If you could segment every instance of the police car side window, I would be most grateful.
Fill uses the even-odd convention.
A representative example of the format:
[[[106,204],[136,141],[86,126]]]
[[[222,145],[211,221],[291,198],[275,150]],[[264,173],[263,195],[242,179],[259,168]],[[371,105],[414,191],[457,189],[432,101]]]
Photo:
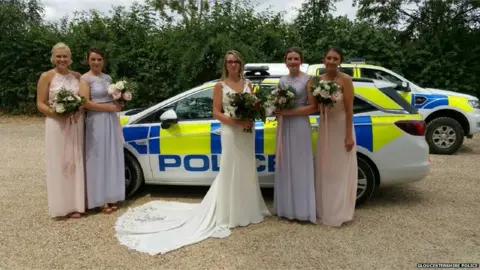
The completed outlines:
[[[177,115],[179,120],[193,120],[212,119],[213,117],[212,108],[213,110],[213,87],[182,99],[175,104],[174,109]]]
[[[363,100],[357,97],[354,97],[353,112],[356,113],[361,113],[365,112],[374,111],[378,109]]]
[[[394,76],[384,71],[380,70],[364,68],[362,68],[361,72],[361,76],[362,78],[375,79],[379,80],[388,81],[397,84],[401,84],[402,81],[397,78]]]
[[[351,68],[339,67],[338,69],[342,72],[349,75],[349,76],[353,77],[353,68]],[[317,71],[317,75],[320,75],[325,73],[326,69],[324,68],[318,68]]]
[[[347,68],[339,67],[339,70],[344,73],[348,74],[349,76],[353,77],[353,68]]]

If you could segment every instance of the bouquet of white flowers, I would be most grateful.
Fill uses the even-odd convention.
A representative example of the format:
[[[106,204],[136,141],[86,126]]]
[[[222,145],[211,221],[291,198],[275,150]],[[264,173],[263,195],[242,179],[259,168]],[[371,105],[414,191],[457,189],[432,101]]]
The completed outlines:
[[[121,80],[119,81],[110,85],[108,89],[108,93],[116,100],[120,100],[129,101],[132,99],[133,85],[127,81],[125,80]]]
[[[56,93],[54,98],[49,102],[49,106],[53,112],[60,115],[78,112],[81,106],[85,104],[86,99],[83,97],[77,95],[63,87]]]
[[[315,77],[312,80],[312,86],[310,90],[312,94],[316,99],[319,104],[323,104],[329,107],[333,107],[336,103],[341,94],[339,86],[336,82],[332,81],[327,81],[323,80],[319,77]]]
[[[295,88],[289,85],[278,84],[277,88],[268,95],[266,103],[269,109],[269,113],[275,109],[281,110],[284,109],[289,109],[293,108],[295,104],[296,92]]]

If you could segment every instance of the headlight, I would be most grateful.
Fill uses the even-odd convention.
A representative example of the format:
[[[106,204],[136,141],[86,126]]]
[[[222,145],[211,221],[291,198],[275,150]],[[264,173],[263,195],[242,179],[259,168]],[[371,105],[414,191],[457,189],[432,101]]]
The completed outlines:
[[[470,100],[468,101],[471,106],[476,109],[480,109],[480,104],[479,100]]]

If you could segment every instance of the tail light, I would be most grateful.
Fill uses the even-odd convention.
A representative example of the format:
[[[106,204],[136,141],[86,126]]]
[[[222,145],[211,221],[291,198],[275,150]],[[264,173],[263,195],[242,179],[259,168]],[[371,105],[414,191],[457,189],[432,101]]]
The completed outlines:
[[[403,120],[395,122],[395,125],[407,133],[414,136],[424,136],[425,134],[426,126],[424,121],[422,120]]]

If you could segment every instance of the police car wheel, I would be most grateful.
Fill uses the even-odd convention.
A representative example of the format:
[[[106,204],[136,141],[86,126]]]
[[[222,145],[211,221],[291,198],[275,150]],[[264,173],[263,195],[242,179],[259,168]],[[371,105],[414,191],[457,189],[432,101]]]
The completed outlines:
[[[357,190],[356,204],[357,206],[363,203],[373,196],[377,188],[375,181],[375,175],[373,167],[369,164],[370,163],[361,156],[357,156],[358,175]]]
[[[129,153],[125,152],[124,156],[125,160],[125,192],[126,198],[132,196],[139,188],[142,184],[144,180],[143,176],[143,172],[140,165],[134,157]]]
[[[434,119],[427,124],[427,128],[425,136],[430,149],[430,153],[435,154],[449,155],[455,153],[462,146],[464,138],[464,131],[462,127],[459,122],[452,118],[446,117],[440,117],[435,119]]]

